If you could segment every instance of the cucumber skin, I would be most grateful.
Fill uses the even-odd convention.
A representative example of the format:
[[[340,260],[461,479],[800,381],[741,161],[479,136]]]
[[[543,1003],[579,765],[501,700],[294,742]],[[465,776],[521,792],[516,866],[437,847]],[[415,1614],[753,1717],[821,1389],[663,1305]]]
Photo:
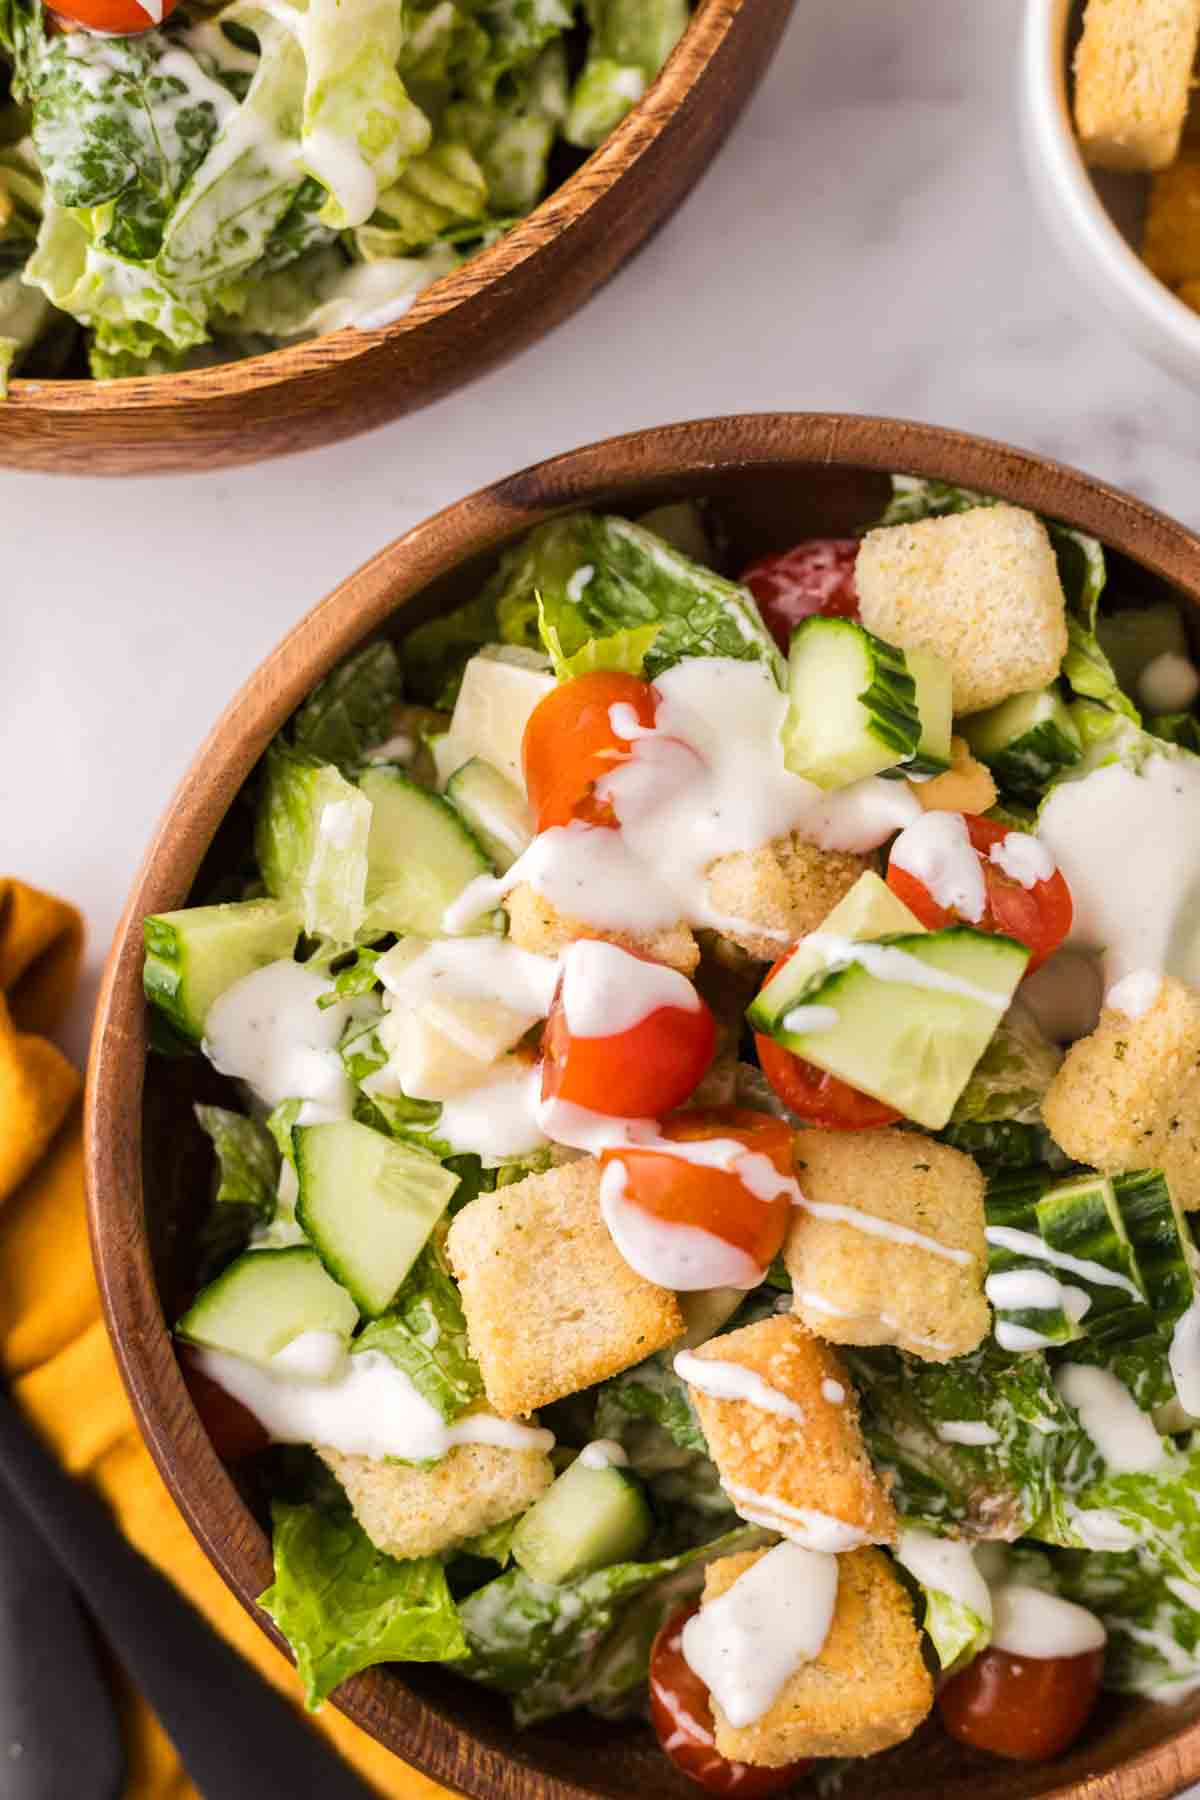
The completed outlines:
[[[514,1531],[511,1550],[515,1561],[534,1580],[558,1586],[611,1564],[635,1558],[653,1530],[653,1517],[639,1480],[621,1468],[587,1469],[575,1460],[523,1517]],[[571,1526],[560,1521],[559,1514],[584,1515],[585,1532],[576,1527],[579,1538],[596,1529],[586,1516],[599,1510],[601,1503],[609,1508],[618,1503],[627,1514],[614,1531],[610,1521],[601,1535],[602,1549],[588,1556],[578,1544],[573,1554],[566,1554]],[[588,1497],[588,1488],[599,1499]]]
[[[1039,1170],[1017,1172],[1007,1171],[988,1183],[985,1201],[986,1222],[988,1226],[1020,1230],[1040,1239],[1041,1234],[1035,1205],[1046,1187],[1045,1177]],[[1085,1336],[1083,1325],[1072,1321],[1062,1308],[1032,1309],[994,1307],[996,1319],[1038,1333],[1054,1344],[1066,1344]],[[1038,1258],[988,1242],[988,1276],[1018,1270],[1045,1270],[1048,1266]]]
[[[358,1311],[351,1296],[343,1290],[337,1294],[338,1285],[328,1273],[315,1250],[304,1244],[281,1249],[245,1251],[202,1290],[175,1326],[175,1336],[199,1346],[225,1349],[226,1353],[247,1355],[250,1360],[257,1360],[241,1347],[212,1345],[209,1339],[197,1333],[197,1324],[203,1331],[203,1318],[233,1286],[244,1285],[257,1270],[265,1278],[276,1275],[291,1265],[299,1270],[320,1271],[328,1285],[329,1311],[312,1324],[301,1322],[300,1329],[340,1329],[348,1339],[358,1320]]]
[[[143,966],[143,990],[146,1000],[190,1043],[199,1044],[203,1038],[204,1018],[198,1019],[187,1001],[188,976],[186,935],[177,922],[187,919],[190,914],[219,912],[222,906],[184,909],[161,915],[147,915],[143,920],[144,961]],[[291,955],[300,931],[299,914],[279,901],[225,902],[231,914],[243,907],[255,907],[263,928],[260,940],[261,952],[238,960],[245,962],[223,987],[232,986],[237,980],[272,961]],[[220,993],[214,993],[208,1001],[209,1007]]]
[[[1083,753],[1082,739],[1058,690],[1050,688],[1015,696],[963,722],[961,730],[973,754],[989,768],[1003,792],[1036,800],[1057,776],[1080,760]],[[1027,723],[1028,717],[1042,710],[1047,715]],[[1012,723],[1015,714],[1022,727],[1014,731]]]
[[[1160,1329],[1169,1329],[1190,1306],[1197,1295],[1187,1258],[1185,1228],[1162,1173],[1154,1169],[1113,1176],[1112,1182],[1117,1204],[1124,1222],[1146,1295]]]
[[[896,763],[907,763],[917,750],[922,731],[916,705],[916,685],[907,667],[903,652],[885,643],[856,621],[815,616],[802,620],[792,633],[789,654],[789,711],[782,730],[786,766],[824,788],[837,788],[857,778],[842,771],[835,777],[830,766],[834,759],[844,764],[848,753],[844,748],[835,759],[826,751],[815,774],[813,761],[798,754],[793,763],[791,742],[793,717],[806,709],[797,694],[803,660],[819,650],[822,640],[852,637],[858,645],[869,673],[866,686],[853,696],[868,715],[860,728],[867,738],[873,739]]]
[[[1122,1223],[1109,1177],[1090,1174],[1054,1185],[1037,1201],[1036,1210],[1043,1241],[1055,1250],[1096,1263],[1129,1279],[1143,1294],[1142,1301],[1133,1301],[1125,1288],[1089,1282],[1085,1276],[1075,1274],[1069,1278],[1090,1293],[1092,1302],[1085,1319],[1086,1335],[1096,1342],[1139,1335],[1154,1328],[1153,1317],[1145,1301],[1140,1273]]]

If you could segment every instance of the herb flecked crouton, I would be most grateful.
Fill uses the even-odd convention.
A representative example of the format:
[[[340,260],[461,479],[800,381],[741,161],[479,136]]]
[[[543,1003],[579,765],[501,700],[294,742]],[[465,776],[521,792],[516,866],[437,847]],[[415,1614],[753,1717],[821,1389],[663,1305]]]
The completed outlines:
[[[1095,1031],[1071,1047],[1042,1100],[1042,1114],[1051,1135],[1068,1156],[1109,1174],[1150,1167],[1160,1168],[1178,1204],[1186,1210],[1200,1210],[1200,996],[1172,977],[1163,981],[1154,1003],[1139,1019],[1106,1006]]]
[[[792,1315],[777,1315],[707,1341],[692,1354],[701,1362],[728,1363],[749,1371],[800,1411],[801,1419],[760,1406],[745,1398],[725,1399],[704,1391],[694,1365],[688,1388],[722,1484],[739,1514],[810,1548],[827,1548],[830,1526],[843,1525],[848,1542],[894,1542],[897,1524],[892,1504],[870,1462],[862,1437],[854,1388],[838,1354]]]
[[[862,1548],[838,1557],[838,1594],[831,1628],[818,1657],[797,1667],[766,1712],[746,1727],[732,1727],[715,1700],[713,1710],[717,1750],[728,1759],[775,1768],[809,1757],[856,1757],[874,1754],[909,1738],[930,1711],[934,1688],[923,1658],[910,1598],[886,1558],[878,1549]],[[706,1570],[702,1607],[718,1598],[767,1551],[744,1552],[712,1562]]]
[[[823,849],[793,832],[751,851],[738,851],[717,859],[707,870],[707,902],[729,921],[721,932],[758,961],[772,962],[800,937],[817,929],[828,914],[852,888],[872,861],[866,856]]]
[[[470,1444],[455,1446],[433,1468],[423,1469],[392,1461],[379,1461],[322,1447],[319,1453],[343,1488],[358,1522],[377,1549],[400,1560],[432,1555],[454,1547],[527,1509],[550,1485],[554,1477],[553,1464],[544,1452]]]
[[[674,1294],[644,1279],[621,1257],[605,1224],[600,1207],[601,1170],[597,1159],[588,1157],[478,1197],[456,1215],[447,1238],[447,1254],[460,1287],[471,1349],[481,1368],[488,1401],[501,1417],[512,1418],[588,1387],[647,1357],[682,1334],[684,1321]]]
[[[801,1194],[818,1212],[798,1204],[783,1251],[793,1286],[795,1312],[814,1333],[833,1342],[861,1346],[893,1344],[927,1361],[943,1362],[974,1350],[987,1334],[991,1316],[983,1293],[987,1262],[983,1177],[972,1157],[915,1132],[884,1128],[860,1132],[806,1130],[795,1135],[795,1167]],[[943,1249],[892,1241],[885,1233],[889,1225],[908,1229]],[[869,1216],[866,1227],[847,1217],[821,1213],[827,1206]],[[883,1236],[871,1230],[870,1220],[879,1221]]]
[[[674,926],[650,933],[635,933],[603,930],[563,914],[544,896],[528,884],[521,884],[506,896],[503,903],[509,918],[509,938],[520,949],[546,956],[555,956],[572,943],[581,939],[598,939],[611,942],[628,951],[673,968],[689,976],[695,971],[700,957],[699,947],[690,928],[682,921]]]
[[[1187,111],[1191,73],[1200,32],[1200,0],[1089,0],[1076,56],[1074,106],[1076,125],[1085,161],[1093,166],[1126,171],[1155,171],[1163,168],[1176,157]]]
[[[999,503],[961,513],[872,530],[863,539],[855,566],[862,622],[886,642],[903,648],[922,647],[935,651],[951,665],[955,715],[980,711],[1014,694],[1040,688],[1056,677],[1067,648],[1065,602],[1054,551],[1044,525],[1032,512]]]

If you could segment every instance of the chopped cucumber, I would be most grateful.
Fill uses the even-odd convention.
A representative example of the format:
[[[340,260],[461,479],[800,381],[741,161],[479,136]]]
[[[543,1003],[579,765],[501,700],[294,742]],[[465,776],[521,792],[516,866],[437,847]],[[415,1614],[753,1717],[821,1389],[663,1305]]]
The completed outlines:
[[[143,923],[145,950],[143,982],[146,997],[186,1038],[199,1043],[210,1006],[228,987],[259,968],[291,955],[301,928],[300,915],[292,905],[277,899],[253,900],[185,909],[147,917]]]
[[[358,1310],[350,1294],[331,1277],[315,1250],[303,1245],[279,1249],[247,1250],[202,1291],[176,1326],[176,1335],[191,1343],[266,1364],[295,1338],[308,1331],[334,1331],[348,1339],[358,1320]]]
[[[481,757],[475,757],[454,772],[446,785],[446,793],[500,873],[505,873],[528,846],[534,836],[534,821],[524,790]]]
[[[363,919],[371,809],[365,796],[332,765],[298,753],[276,741],[265,755],[255,828],[255,848],[263,879],[271,894],[297,907],[306,933],[346,946],[355,940]]]
[[[715,560],[713,547],[701,506],[692,500],[656,507],[640,517],[637,522],[642,529],[653,534],[694,562],[712,569]]]
[[[891,935],[879,943],[854,944],[835,938],[826,938],[827,966],[801,988],[769,1033],[793,1053],[855,1086],[931,1130],[943,1128],[1027,966],[1029,951],[1013,940],[956,925],[939,931]]]
[[[458,1185],[458,1177],[427,1154],[352,1120],[297,1128],[293,1133],[299,1186],[296,1216],[332,1276],[343,1284],[364,1314],[374,1318],[387,1309]]]
[[[492,866],[476,838],[453,806],[443,797],[426,790],[397,768],[382,765],[363,772],[358,784],[372,806],[367,875],[365,932],[369,935],[388,932],[417,934],[432,938],[442,934],[444,911],[477,876],[492,873]],[[474,923],[472,930],[496,929],[496,915],[488,912]]]
[[[790,705],[781,731],[785,764],[792,771],[824,789],[837,789],[909,760],[917,750],[921,732],[914,681],[907,669],[904,653],[888,645],[853,620],[816,616],[804,619],[792,634],[789,662]]]
[[[927,648],[910,648],[904,651],[905,662],[915,684],[917,709],[920,723],[920,737],[916,752],[900,771],[904,774],[936,775],[949,769],[951,762],[951,742],[953,719],[951,667],[943,658]]]
[[[1003,1302],[1003,1288],[996,1288],[988,1293],[994,1310],[994,1335],[1003,1348],[1018,1350],[1039,1347],[1036,1338],[1047,1344],[1066,1344],[1084,1336],[1084,1327],[1069,1316],[1062,1305],[1032,1307]],[[1018,1231],[1042,1243],[1036,1205],[1047,1184],[1041,1170],[1000,1175],[987,1184],[986,1219],[987,1227]],[[988,1240],[988,1277],[1019,1273],[1057,1278],[1057,1271],[1038,1255]]]
[[[679,1349],[691,1349],[711,1340],[737,1311],[746,1298],[745,1290],[727,1287],[682,1292],[677,1298],[685,1323],[685,1332],[673,1348]]]
[[[1154,1321],[1145,1302],[1140,1274],[1110,1178],[1091,1172],[1054,1185],[1035,1202],[1038,1225],[1044,1243],[1055,1252],[1097,1266],[1107,1278],[1093,1277],[1086,1269],[1065,1271],[1062,1279],[1084,1290],[1091,1300],[1084,1319],[1087,1336],[1096,1341],[1135,1337],[1153,1329]]]
[[[1038,796],[1052,780],[1082,757],[1083,748],[1078,726],[1057,688],[1050,688],[1015,695],[994,707],[963,720],[961,730],[973,754],[991,770],[1002,790],[1029,797]]]
[[[519,646],[486,646],[467,663],[447,736],[436,744],[434,752],[440,778],[450,774],[474,757],[482,757],[524,790],[521,750],[526,723],[537,704],[556,684],[548,659],[542,653]]]
[[[1146,668],[1161,655],[1190,656],[1187,634],[1179,607],[1168,601],[1144,608],[1119,610],[1099,617],[1096,623],[1096,635],[1121,688],[1137,701],[1139,681]]]
[[[1191,1305],[1196,1294],[1190,1259],[1190,1236],[1180,1207],[1159,1170],[1146,1170],[1113,1176],[1112,1182],[1118,1209],[1125,1227],[1149,1305],[1160,1328],[1169,1330]]]
[[[534,1580],[558,1585],[614,1563],[634,1558],[650,1536],[654,1521],[639,1481],[624,1470],[613,1467],[589,1468],[577,1459],[530,1509],[515,1528],[511,1545],[514,1559]]]
[[[924,927],[875,872],[866,871],[821,924],[821,933],[857,941],[876,939],[895,933],[920,933]],[[796,995],[827,967],[820,952],[805,949],[803,939],[782,969],[765,984],[746,1013],[752,1028],[773,1036],[784,1014],[796,1004]]]

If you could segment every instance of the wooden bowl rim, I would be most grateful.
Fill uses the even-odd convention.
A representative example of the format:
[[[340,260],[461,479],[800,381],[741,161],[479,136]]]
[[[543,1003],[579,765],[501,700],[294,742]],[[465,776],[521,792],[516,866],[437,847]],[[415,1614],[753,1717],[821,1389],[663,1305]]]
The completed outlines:
[[[527,215],[493,244],[421,292],[403,317],[375,330],[351,327],[211,368],[154,376],[132,376],[101,382],[86,379],[16,378],[9,383],[9,400],[28,410],[72,415],[96,411],[115,413],[170,411],[173,406],[272,389],[306,376],[329,374],[480,297],[558,237],[580,222],[654,146],[753,0],[702,0],[678,44],[643,97],[591,155]]]
[[[214,1452],[188,1397],[158,1299],[143,1221],[141,1123],[146,1037],[140,977],[142,916],[182,903],[217,826],[267,743],[304,696],[333,665],[436,579],[551,515],[656,481],[699,484],[724,471],[762,467],[834,467],[939,477],[1046,513],[1089,532],[1200,604],[1200,537],[1154,509],[1085,473],[997,441],[915,422],[852,414],[764,413],[702,419],[634,432],[570,451],[479,490],[408,530],[347,578],[295,625],[228,704],[175,790],[146,853],[114,935],[98,998],[85,1092],[84,1147],[90,1240],[107,1329],[143,1438],[172,1496],[215,1567],[257,1624],[286,1652],[283,1640],[253,1603],[271,1577],[268,1542]],[[427,1775],[456,1786],[466,1777],[477,1800],[585,1800],[596,1791],[532,1768],[480,1740],[414,1693],[401,1678],[370,1670],[342,1685],[334,1704],[391,1748],[403,1734],[403,1757]],[[1200,1776],[1200,1720],[1183,1724],[1107,1772],[1045,1787],[1037,1800],[1163,1800]]]

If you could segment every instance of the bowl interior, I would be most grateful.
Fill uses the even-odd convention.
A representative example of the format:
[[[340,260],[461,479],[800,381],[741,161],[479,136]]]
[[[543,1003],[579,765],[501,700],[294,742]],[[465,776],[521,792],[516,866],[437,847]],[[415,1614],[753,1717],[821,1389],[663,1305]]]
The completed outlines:
[[[469,501],[421,531],[442,534],[430,574],[412,589],[420,532],[361,572],[302,626],[290,642],[305,649],[300,687],[273,672],[288,646],[267,665],[209,742],[209,759],[224,766],[231,795],[303,691],[354,644],[382,632],[400,639],[410,626],[471,596],[502,545],[548,511],[586,503],[637,513],[668,499],[709,500],[728,569],[808,535],[847,535],[878,517],[890,488],[881,470],[894,464],[994,488],[1093,529],[1105,515],[1128,544],[1140,531],[1158,572],[1127,555],[1112,556],[1111,587],[1129,597],[1181,596],[1200,618],[1200,543],[1097,485],[974,442],[974,461],[951,450],[971,441],[929,431],[909,445],[896,427],[890,451],[878,422],[850,421],[847,467],[831,460],[837,429],[823,454],[785,455],[757,425],[758,456],[706,454],[696,426],[688,458],[659,442],[653,453],[623,439],[617,476],[605,473],[604,447],[516,477],[489,492],[484,527],[472,530]],[[199,1059],[145,1058],[135,913],[208,898],[215,883],[237,865],[249,841],[249,809],[235,800],[215,832],[170,840],[170,819],[150,857],[114,950],[90,1079],[89,1148],[93,1234],[110,1326],[147,1439],[182,1509],[225,1577],[247,1606],[271,1579],[261,1506],[247,1481],[236,1490],[204,1435],[180,1378],[162,1319],[176,1317],[194,1281],[195,1243],[208,1197],[209,1153],[190,1111],[195,1100],[219,1098],[228,1086]],[[500,1700],[440,1669],[369,1672],[342,1687],[338,1701],[360,1724],[429,1773],[476,1796],[604,1797],[608,1800],[694,1799],[695,1791],[663,1758],[644,1724],[608,1724],[581,1714],[519,1734]],[[1028,1800],[1049,1795],[1163,1796],[1200,1775],[1199,1695],[1175,1708],[1109,1696],[1071,1755],[1040,1768],[1004,1763],[955,1746],[933,1723],[900,1750],[850,1766],[841,1788],[847,1800],[926,1800],[930,1791],[969,1790],[980,1800]],[[869,467],[853,463],[855,433],[873,445]],[[1161,530],[1175,547],[1169,556],[1154,539]],[[1173,567],[1183,587],[1166,580],[1163,568]],[[781,437],[805,436],[794,424]]]

